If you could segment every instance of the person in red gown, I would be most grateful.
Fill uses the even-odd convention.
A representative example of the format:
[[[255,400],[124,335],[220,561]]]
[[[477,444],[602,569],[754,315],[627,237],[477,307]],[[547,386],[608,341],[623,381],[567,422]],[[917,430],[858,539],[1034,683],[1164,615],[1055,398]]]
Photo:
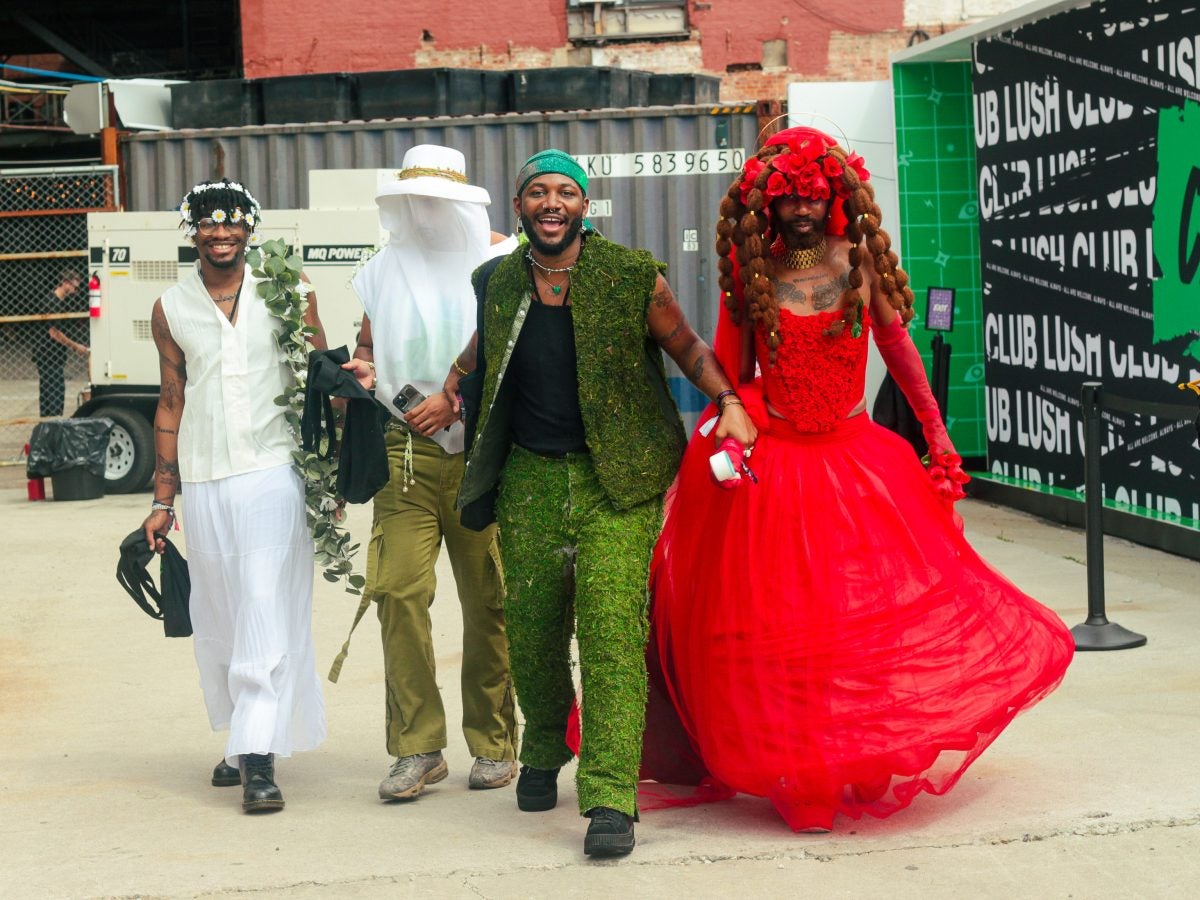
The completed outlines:
[[[743,792],[768,798],[796,831],[828,831],[837,815],[887,817],[923,793],[944,794],[1015,716],[1049,694],[1061,681],[1074,652],[1073,640],[1061,620],[988,565],[968,544],[953,505],[966,481],[907,328],[914,298],[885,231],[863,161],[814,128],[792,128],[775,135],[746,165],[722,202],[717,243],[723,300],[715,348],[727,372],[741,372],[737,391],[718,402],[745,404],[760,432],[752,452],[727,454],[726,469],[738,477],[718,484],[710,467],[713,439],[694,435],[679,473],[652,569],[652,684],[661,690],[652,699],[643,776],[663,781],[704,780],[709,798]],[[921,422],[932,458],[927,470],[904,439],[872,422],[865,412],[864,385],[869,335]],[[667,745],[654,699],[673,705],[686,739]],[[681,760],[675,750],[688,742],[695,755]]]

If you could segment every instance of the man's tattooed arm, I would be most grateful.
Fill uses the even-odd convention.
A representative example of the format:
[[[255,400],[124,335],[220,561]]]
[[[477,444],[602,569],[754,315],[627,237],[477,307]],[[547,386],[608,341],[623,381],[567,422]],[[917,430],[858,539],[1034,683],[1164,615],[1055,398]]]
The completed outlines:
[[[156,302],[152,312],[151,328],[159,354],[160,366],[160,394],[154,422],[156,461],[154,476],[154,499],[164,503],[172,503],[179,489],[180,479],[178,460],[178,433],[183,413],[186,382],[186,367],[184,353],[172,336],[160,301]]]
[[[155,484],[154,499],[164,503],[172,503],[178,491],[180,478],[177,458],[169,458],[162,453],[157,453],[154,477]]]
[[[695,386],[711,399],[732,387],[710,347],[692,329],[666,280],[660,275],[657,279],[653,295],[647,309],[646,321],[648,333],[670,357]]]

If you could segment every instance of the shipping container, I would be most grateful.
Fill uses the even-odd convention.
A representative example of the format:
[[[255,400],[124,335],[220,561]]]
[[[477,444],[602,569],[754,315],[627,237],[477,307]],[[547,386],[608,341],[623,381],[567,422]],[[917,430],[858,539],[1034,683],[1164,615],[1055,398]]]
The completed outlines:
[[[247,79],[221,79],[169,84],[171,95],[171,119],[174,129],[250,126],[263,124],[261,82]]]
[[[609,67],[549,67],[551,68],[510,70],[512,109],[517,112],[642,107],[648,105],[651,72]]]
[[[453,116],[507,113],[511,111],[510,78],[507,72],[470,69],[440,68],[413,69],[356,73],[355,78],[357,85],[358,117],[364,120],[446,115]]]
[[[256,83],[261,94],[262,122],[268,124],[282,124],[319,119],[323,121],[344,121],[354,118],[357,106],[355,98],[356,80],[352,73],[323,73],[279,77],[260,80]]]
[[[670,106],[685,104],[689,105],[710,103],[714,104],[719,101],[720,81],[717,77],[691,73],[683,74],[654,74],[650,77],[647,105],[652,106],[666,105]]]
[[[714,244],[718,204],[745,158],[757,145],[759,126],[753,103],[726,105],[338,123],[146,133],[129,136],[124,142],[129,211],[171,210],[196,181],[226,176],[244,182],[266,209],[305,209],[310,205],[308,172],[317,169],[397,169],[405,151],[416,144],[433,143],[456,147],[466,155],[468,180],[489,190],[491,227],[504,234],[515,231],[516,219],[512,206],[515,173],[527,157],[544,148],[557,147],[573,154],[589,172],[589,219],[600,232],[619,243],[647,249],[668,265],[667,277],[693,326],[702,337],[711,339],[718,301]],[[701,397],[676,370],[671,385],[690,426],[703,406]]]

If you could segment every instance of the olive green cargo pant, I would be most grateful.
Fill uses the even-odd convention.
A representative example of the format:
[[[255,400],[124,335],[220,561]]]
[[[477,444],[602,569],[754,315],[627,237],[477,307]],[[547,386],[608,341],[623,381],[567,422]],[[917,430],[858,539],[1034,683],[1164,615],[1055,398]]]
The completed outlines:
[[[503,608],[503,586],[494,526],[481,533],[462,527],[454,504],[464,466],[464,454],[449,454],[433,441],[416,434],[411,435],[411,482],[405,491],[405,455],[409,434],[392,428],[386,433],[391,480],[374,498],[374,524],[368,553],[366,595],[376,602],[382,633],[386,689],[386,729],[388,753],[397,757],[440,750],[448,745],[445,715],[438,687],[429,609],[434,600],[436,583],[434,567],[444,539],[458,591],[463,620],[461,683],[464,737],[472,756],[499,759],[515,759],[515,707],[509,671]]]

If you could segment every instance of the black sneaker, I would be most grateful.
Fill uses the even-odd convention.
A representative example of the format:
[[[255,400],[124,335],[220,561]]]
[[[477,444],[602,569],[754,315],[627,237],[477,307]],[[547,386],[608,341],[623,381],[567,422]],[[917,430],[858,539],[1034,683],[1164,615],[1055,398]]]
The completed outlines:
[[[557,801],[557,779],[560,768],[542,769],[522,765],[516,788],[517,805],[521,811],[545,811],[555,808]]]
[[[621,812],[607,807],[595,807],[584,814],[591,819],[585,838],[584,847],[585,854],[595,856],[617,856],[629,854],[635,846],[634,823],[632,817]]]

